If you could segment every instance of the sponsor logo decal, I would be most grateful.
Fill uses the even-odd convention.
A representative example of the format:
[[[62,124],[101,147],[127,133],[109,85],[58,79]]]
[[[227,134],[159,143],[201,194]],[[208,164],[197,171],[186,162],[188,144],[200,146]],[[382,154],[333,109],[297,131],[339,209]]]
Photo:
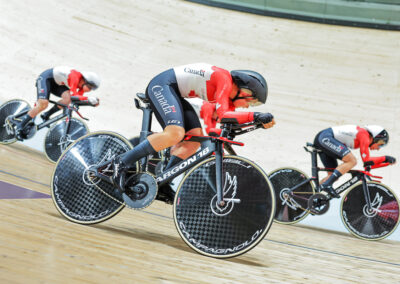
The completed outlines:
[[[199,152],[195,155],[187,159],[180,163],[176,166],[170,170],[169,170],[156,178],[157,182],[160,182],[166,179],[175,174],[179,171],[184,169],[188,167],[194,162],[198,160],[200,158],[204,156],[209,153],[210,149],[207,147]]]
[[[184,72],[187,73],[193,74],[196,75],[203,77],[205,77],[205,70],[197,70],[186,67],[185,69],[184,67]]]
[[[322,141],[323,144],[332,150],[336,152],[341,152],[344,148],[343,146],[339,145],[335,145],[335,144],[331,142],[329,138],[323,138]]]
[[[223,190],[224,195],[223,193],[224,198],[222,199],[226,202],[223,207],[219,206],[218,202],[217,201],[217,194],[213,197],[210,203],[211,210],[215,215],[220,216],[225,216],[232,212],[235,203],[240,203],[241,200],[236,198],[235,197],[237,193],[237,176],[231,177],[231,176],[228,171],[226,173],[225,182]],[[226,197],[230,195],[231,197],[229,198]]]
[[[152,90],[153,93],[161,107],[165,115],[172,112],[176,112],[175,106],[174,105],[170,105],[166,99],[165,98],[162,92],[164,90],[162,86],[156,85],[157,86],[153,86],[151,90]]]

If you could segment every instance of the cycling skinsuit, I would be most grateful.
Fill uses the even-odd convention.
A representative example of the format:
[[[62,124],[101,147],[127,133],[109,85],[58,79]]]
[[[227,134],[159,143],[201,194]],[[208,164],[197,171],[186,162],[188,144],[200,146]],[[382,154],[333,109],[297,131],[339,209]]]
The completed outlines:
[[[37,99],[43,99],[48,100],[51,93],[59,97],[66,91],[70,89],[70,94],[74,96],[79,96],[83,95],[83,91],[77,87],[82,76],[81,73],[69,67],[62,66],[49,69],[40,74],[36,81],[37,93]]]
[[[346,125],[340,126],[333,127],[323,130],[316,135],[314,142],[315,147],[323,151],[319,153],[320,158],[326,168],[335,168],[338,166],[337,159],[343,160],[341,159],[350,152],[349,148],[354,149],[360,148],[360,154],[364,163],[370,161],[375,164],[379,164],[385,162],[385,156],[379,157],[370,157],[369,146],[370,137],[368,131],[365,129],[355,125]]]
[[[234,118],[240,123],[250,122],[254,120],[253,112],[234,112],[235,108],[232,103],[229,97],[231,93],[233,83],[229,71],[204,63],[198,63],[178,67],[168,70],[158,75],[151,80],[146,90],[151,105],[157,119],[164,128],[169,125],[177,125],[185,128],[186,131],[195,128],[201,128],[201,124],[197,115],[193,108],[184,98],[198,98],[215,104],[217,114],[220,119],[225,117]],[[204,120],[208,129],[212,123],[212,113],[204,113]]]

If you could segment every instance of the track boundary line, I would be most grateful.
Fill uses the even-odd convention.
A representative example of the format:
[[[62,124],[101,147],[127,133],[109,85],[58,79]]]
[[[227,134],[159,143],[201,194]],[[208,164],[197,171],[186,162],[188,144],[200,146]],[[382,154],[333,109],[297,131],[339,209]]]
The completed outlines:
[[[50,188],[50,185],[48,184],[43,183],[27,178],[17,175],[1,170],[0,169],[0,173],[3,173],[9,175],[25,180],[38,184],[46,186]]]

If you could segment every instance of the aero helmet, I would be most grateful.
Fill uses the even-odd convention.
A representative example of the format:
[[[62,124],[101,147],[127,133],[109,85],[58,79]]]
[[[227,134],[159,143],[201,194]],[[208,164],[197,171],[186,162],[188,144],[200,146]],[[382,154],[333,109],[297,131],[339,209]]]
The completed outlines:
[[[389,141],[389,135],[387,131],[382,127],[377,125],[366,125],[365,128],[370,134],[372,136],[373,140],[370,146],[375,143],[377,143],[381,141],[383,142],[382,146],[387,144]]]
[[[100,80],[100,78],[96,73],[92,72],[85,71],[81,73],[86,82],[86,84],[88,84],[92,90],[96,90],[100,85],[101,78]]]
[[[262,75],[257,72],[248,70],[234,70],[230,72],[234,83],[240,88],[248,89],[252,91],[253,97],[257,99],[260,103],[265,104],[267,99],[268,91],[267,83],[265,79]]]

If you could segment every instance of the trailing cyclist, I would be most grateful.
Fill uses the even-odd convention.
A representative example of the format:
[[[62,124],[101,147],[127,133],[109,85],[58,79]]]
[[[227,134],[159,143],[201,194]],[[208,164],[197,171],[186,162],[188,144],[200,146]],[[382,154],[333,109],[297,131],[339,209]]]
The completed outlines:
[[[333,197],[340,198],[339,194],[333,189],[332,184],[341,176],[356,166],[357,162],[356,158],[349,149],[360,149],[360,154],[365,166],[372,165],[378,165],[382,163],[387,163],[394,164],[397,160],[393,157],[389,156],[371,157],[369,150],[378,150],[389,142],[389,134],[383,127],[376,125],[369,125],[362,127],[354,125],[344,125],[329,128],[321,131],[316,135],[314,142],[314,146],[323,152],[319,152],[320,159],[326,168],[335,168],[334,172],[329,172],[327,177],[321,181],[321,189]],[[337,159],[341,160],[344,162],[338,166]]]
[[[20,121],[15,122],[16,130],[16,136],[18,140],[21,132],[27,124],[33,120],[37,115],[48,107],[50,93],[62,98],[58,102],[67,105],[71,103],[71,96],[79,96],[81,100],[87,100],[89,104],[96,106],[99,104],[99,100],[93,97],[89,98],[82,95],[85,93],[98,88],[100,84],[100,78],[95,72],[80,72],[72,68],[65,66],[59,66],[46,70],[40,74],[36,81],[37,95],[37,101],[34,107],[25,115],[20,118]],[[42,114],[41,116],[43,120],[48,120],[51,115],[60,110],[60,106],[54,105],[50,110]]]
[[[236,70],[230,72],[224,69],[204,63],[197,63],[173,68],[163,72],[152,79],[145,92],[150,101],[150,105],[157,119],[163,128],[163,132],[153,134],[130,151],[114,159],[112,164],[114,169],[113,179],[114,183],[120,190],[124,190],[126,170],[141,158],[167,148],[171,146],[171,158],[165,170],[194,154],[201,144],[194,142],[182,141],[185,134],[192,135],[203,135],[200,120],[192,106],[185,98],[192,98],[196,97],[214,104],[215,108],[203,109],[202,115],[207,125],[207,133],[212,134],[218,134],[219,130],[215,128],[215,123],[221,121],[222,118],[228,118],[241,123],[256,121],[263,123],[264,128],[271,128],[275,123],[274,118],[270,113],[250,112],[236,112],[235,108],[244,108],[265,103],[267,98],[267,84],[265,78],[257,72],[246,70]]]

